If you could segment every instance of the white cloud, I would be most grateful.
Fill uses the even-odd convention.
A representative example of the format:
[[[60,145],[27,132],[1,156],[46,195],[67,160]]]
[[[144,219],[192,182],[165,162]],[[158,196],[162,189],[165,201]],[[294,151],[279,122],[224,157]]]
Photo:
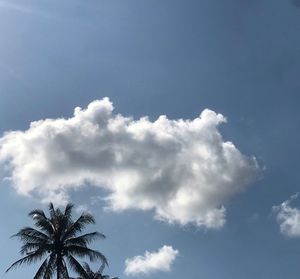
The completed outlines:
[[[290,237],[300,237],[300,210],[297,208],[289,206],[291,202],[298,197],[298,193],[292,196],[291,196],[289,200],[287,200],[280,205],[278,206],[274,206],[273,209],[277,214],[277,220],[280,226],[280,229],[281,233]]]
[[[147,275],[147,274],[159,271],[167,272],[170,271],[172,265],[179,252],[175,250],[170,246],[165,245],[156,252],[150,252],[146,251],[144,256],[136,256],[132,258],[125,261],[125,275],[138,275],[142,274]]]
[[[107,205],[111,210],[120,211],[132,208],[144,210],[154,210],[157,219],[184,225],[191,223],[204,228],[221,228],[225,222],[226,211],[224,204],[229,198],[242,190],[255,179],[259,168],[254,158],[244,156],[230,141],[224,141],[218,129],[219,124],[227,121],[222,115],[206,109],[195,120],[170,120],[165,116],[160,116],[154,123],[146,117],[137,120],[113,113],[113,106],[107,97],[90,103],[87,109],[75,108],[74,116],[68,119],[48,119],[32,122],[28,130],[7,132],[0,140],[0,160],[10,167],[12,183],[19,194],[33,196],[45,202],[51,201],[60,203],[67,202],[69,190],[85,185],[93,185],[104,188],[109,193],[106,199]]]

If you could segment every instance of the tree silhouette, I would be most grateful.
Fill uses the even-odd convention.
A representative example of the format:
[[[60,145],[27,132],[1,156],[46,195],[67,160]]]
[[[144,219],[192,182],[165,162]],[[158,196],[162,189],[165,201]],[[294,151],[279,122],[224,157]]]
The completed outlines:
[[[95,223],[94,217],[88,213],[83,213],[75,222],[72,218],[72,214],[73,204],[67,204],[63,212],[58,207],[56,210],[51,202],[49,205],[49,217],[46,216],[43,210],[37,209],[30,212],[29,215],[34,221],[37,228],[25,227],[13,236],[20,239],[23,244],[20,250],[20,252],[24,257],[13,263],[6,271],[24,264],[31,264],[43,259],[43,262],[36,273],[33,279],[51,279],[56,274],[57,279],[69,279],[68,266],[84,279],[89,279],[88,275],[82,265],[77,261],[76,257],[88,257],[90,261],[101,260],[103,265],[107,265],[106,257],[101,253],[87,247],[91,242],[97,238],[106,238],[103,234],[96,232],[77,235],[83,231],[86,225]]]
[[[102,274],[105,267],[105,265],[103,262],[102,264],[97,272],[95,272],[90,268],[89,264],[85,263],[84,262],[83,268],[84,266],[85,271],[87,274],[89,279],[120,279],[117,277],[113,277],[113,278],[108,275],[104,275]],[[82,279],[82,277],[78,277],[77,279]],[[75,279],[76,278],[69,278],[71,279]]]

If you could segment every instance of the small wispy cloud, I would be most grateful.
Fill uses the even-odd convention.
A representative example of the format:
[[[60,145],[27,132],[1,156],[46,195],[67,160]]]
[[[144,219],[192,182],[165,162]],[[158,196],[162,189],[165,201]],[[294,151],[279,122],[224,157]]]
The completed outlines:
[[[281,233],[289,237],[300,237],[300,209],[293,207],[290,205],[293,200],[297,199],[299,193],[296,194],[292,196],[287,200],[282,203],[278,206],[273,206],[273,211],[276,212],[277,216],[276,217],[279,224]]]
[[[172,246],[167,246],[165,245],[156,252],[150,252],[146,251],[144,256],[136,256],[132,258],[125,261],[125,265],[126,267],[124,271],[126,275],[134,275],[132,276],[141,275],[148,275],[148,274],[160,271],[163,272],[167,272],[171,270],[171,266],[175,260],[179,253],[179,251],[172,248]]]

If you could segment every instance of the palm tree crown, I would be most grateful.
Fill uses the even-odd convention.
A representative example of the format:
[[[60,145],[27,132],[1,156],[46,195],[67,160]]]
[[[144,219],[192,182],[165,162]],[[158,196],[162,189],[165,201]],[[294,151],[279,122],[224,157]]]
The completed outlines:
[[[105,265],[103,262],[102,264],[97,272],[95,272],[90,268],[89,264],[85,263],[84,264],[83,266],[87,274],[89,279],[120,279],[117,277],[113,277],[113,278],[108,275],[104,275],[103,273],[104,267],[105,269]],[[81,279],[84,277],[79,277],[76,279]],[[71,278],[74,279],[76,278]]]
[[[82,278],[86,279],[90,278],[84,268],[76,259],[76,257],[88,257],[90,261],[101,260],[104,265],[107,265],[107,260],[103,254],[95,250],[88,248],[88,244],[97,238],[106,238],[103,234],[96,232],[77,235],[83,231],[86,225],[95,223],[94,217],[88,213],[83,213],[75,222],[72,218],[72,214],[73,204],[68,204],[62,212],[58,207],[56,210],[51,202],[49,208],[49,217],[46,216],[43,210],[35,209],[28,214],[34,220],[36,228],[26,227],[22,229],[14,236],[19,238],[23,244],[21,248],[20,252],[23,257],[11,265],[6,272],[13,268],[23,264],[30,264],[42,259],[43,262],[36,273],[33,279],[50,279],[56,274],[57,279],[68,279],[69,277],[67,266],[79,274]]]

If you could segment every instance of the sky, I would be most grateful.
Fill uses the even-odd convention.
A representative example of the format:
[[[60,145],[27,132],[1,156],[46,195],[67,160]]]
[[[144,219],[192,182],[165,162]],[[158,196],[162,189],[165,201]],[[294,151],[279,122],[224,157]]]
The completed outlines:
[[[33,278],[39,264],[27,266],[5,273],[10,264],[19,258],[20,243],[11,236],[24,226],[34,225],[26,214],[36,207],[46,210],[50,200],[62,208],[68,201],[75,204],[75,216],[84,210],[93,213],[97,222],[87,230],[99,230],[108,238],[92,243],[92,247],[102,252],[109,260],[108,274],[122,278],[195,278],[216,279],[249,278],[296,279],[300,271],[300,226],[299,167],[300,81],[300,1],[278,0],[196,0],[121,0],[0,0],[0,217],[3,221],[0,227],[0,278]],[[100,264],[94,263],[92,267],[97,269]]]

